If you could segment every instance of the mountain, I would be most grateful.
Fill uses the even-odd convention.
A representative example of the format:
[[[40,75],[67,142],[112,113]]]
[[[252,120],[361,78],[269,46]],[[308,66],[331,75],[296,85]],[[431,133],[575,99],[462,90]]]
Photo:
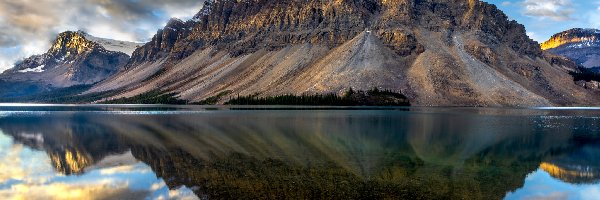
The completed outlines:
[[[138,48],[145,44],[143,43],[138,43],[134,42],[122,41],[110,39],[96,37],[89,34],[83,31],[78,31],[78,33],[87,39],[100,45],[109,51],[120,52],[124,53],[130,56],[131,56],[134,51]]]
[[[554,35],[547,41],[541,44],[543,50],[569,58],[584,67],[589,68],[600,73],[600,30],[594,29],[587,29],[575,28]]]
[[[0,75],[0,85],[3,89],[0,93],[0,97],[6,98],[24,96],[34,94],[59,88],[63,88],[80,85],[90,85],[99,82],[116,73],[127,63],[129,56],[122,52],[110,51],[105,48],[106,44],[97,43],[100,42],[109,41],[93,37],[82,32],[71,32],[69,31],[59,34],[48,51],[41,55],[35,55],[17,63],[13,68],[6,71]]]
[[[568,72],[574,69],[543,53],[538,44],[526,36],[524,26],[512,21],[493,5],[477,0],[400,0],[396,1],[354,0],[323,1],[311,0],[248,0],[244,1],[224,0],[206,1],[204,8],[190,21],[173,19],[146,44],[136,50],[123,71],[93,87],[86,94],[112,93],[104,100],[132,97],[159,92],[192,102],[218,98],[220,103],[237,96],[254,95],[264,97],[286,94],[342,93],[348,89],[367,90],[374,87],[404,93],[414,105],[437,106],[449,105],[478,106],[537,106],[560,105],[598,105],[600,94],[576,85]]]

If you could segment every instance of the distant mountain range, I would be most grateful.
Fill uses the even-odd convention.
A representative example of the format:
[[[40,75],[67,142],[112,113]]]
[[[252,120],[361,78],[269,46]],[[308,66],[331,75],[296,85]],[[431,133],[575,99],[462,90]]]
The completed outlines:
[[[543,49],[549,52],[567,57],[567,58],[571,59],[582,66],[593,70],[600,73],[600,30],[594,29],[585,29],[577,28],[565,31],[552,36],[552,38],[541,45]]]
[[[282,95],[329,94],[343,94],[350,89],[366,91],[374,88],[401,93],[407,97],[413,105],[434,106],[536,106],[599,105],[600,91],[577,85],[570,73],[577,72],[577,64],[559,56],[544,52],[537,43],[526,36],[524,27],[509,18],[493,5],[477,0],[456,0],[388,1],[363,0],[320,1],[316,0],[256,0],[252,1],[210,0],[190,21],[173,19],[148,42],[135,50],[128,59],[126,54],[108,50],[125,51],[134,45],[127,43],[111,42],[107,45],[84,33],[72,32],[60,34],[72,34],[82,38],[73,44],[59,42],[46,54],[28,59],[0,76],[0,87],[5,88],[7,82],[34,83],[47,90],[61,88],[61,94],[69,95],[81,102],[101,102],[112,100],[171,98],[191,103],[212,102],[221,104],[235,97],[266,97]],[[68,89],[78,85],[87,85],[76,89]],[[40,101],[30,97],[28,101]]]

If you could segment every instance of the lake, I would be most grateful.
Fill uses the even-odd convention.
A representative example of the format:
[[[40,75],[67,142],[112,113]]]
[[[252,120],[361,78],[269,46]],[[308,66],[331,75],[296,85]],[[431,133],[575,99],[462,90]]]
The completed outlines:
[[[296,107],[214,107],[180,106],[37,105],[1,104],[0,112],[0,199],[282,199],[581,199],[600,199],[600,109],[582,108],[551,108],[511,109],[489,108]]]

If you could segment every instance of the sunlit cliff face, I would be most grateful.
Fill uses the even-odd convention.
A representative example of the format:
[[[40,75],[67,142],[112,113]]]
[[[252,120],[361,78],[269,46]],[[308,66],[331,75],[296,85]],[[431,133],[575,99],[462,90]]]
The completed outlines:
[[[561,46],[565,44],[574,43],[593,42],[595,42],[600,41],[600,39],[595,36],[592,36],[588,37],[568,38],[555,37],[548,41],[541,44],[541,49],[546,50],[554,48]]]
[[[52,54],[58,53],[66,51],[67,55],[72,54],[80,54],[84,52],[92,50],[96,45],[88,40],[79,33],[75,32],[66,32],[61,34],[60,34],[54,44],[50,50],[51,55]]]
[[[595,30],[581,29],[572,29],[559,34],[555,35],[549,40],[541,44],[541,49],[546,50],[556,48],[566,44],[578,43],[595,42],[600,42],[600,32]]]

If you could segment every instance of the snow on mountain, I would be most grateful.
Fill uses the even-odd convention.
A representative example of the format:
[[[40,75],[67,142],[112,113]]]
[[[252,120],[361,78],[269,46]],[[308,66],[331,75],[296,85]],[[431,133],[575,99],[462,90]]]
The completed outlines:
[[[600,30],[594,29],[587,29],[575,28],[577,29],[572,29],[556,34],[549,40],[541,45],[549,52],[566,57],[587,68],[600,68]]]
[[[122,41],[110,39],[96,37],[86,33],[87,32],[79,31],[80,34],[84,35],[85,38],[89,40],[97,43],[104,47],[106,50],[122,52],[131,56],[134,51],[139,47],[145,44],[143,43],[138,43],[134,42]]]
[[[41,65],[35,68],[29,68],[17,71],[20,73],[25,73],[29,72],[40,73],[46,71],[43,69],[45,66],[46,65]]]

